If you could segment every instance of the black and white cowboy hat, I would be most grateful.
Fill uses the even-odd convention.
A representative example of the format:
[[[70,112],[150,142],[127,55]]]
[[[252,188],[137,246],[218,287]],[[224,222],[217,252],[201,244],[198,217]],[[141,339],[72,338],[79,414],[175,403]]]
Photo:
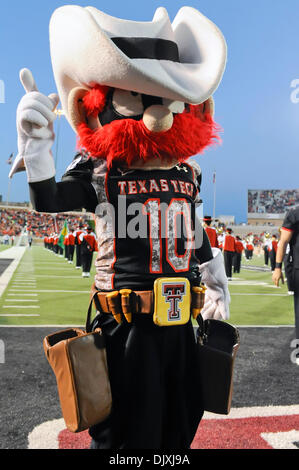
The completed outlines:
[[[226,65],[226,42],[218,27],[193,7],[181,7],[172,24],[165,8],[158,8],[151,22],[140,22],[119,19],[108,15],[92,7],[83,8],[79,6],[69,5],[57,9],[52,16],[50,24],[50,47],[54,74],[63,110],[73,127],[70,104],[74,97],[74,90],[88,89],[96,84],[100,84],[192,104],[200,104],[212,96],[220,82]]]

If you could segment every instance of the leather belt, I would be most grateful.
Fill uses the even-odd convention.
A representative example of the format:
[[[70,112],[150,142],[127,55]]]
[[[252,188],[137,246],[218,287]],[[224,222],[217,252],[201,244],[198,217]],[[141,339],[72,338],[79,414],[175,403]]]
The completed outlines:
[[[123,315],[130,324],[132,320],[132,314],[146,314],[150,315],[154,313],[154,291],[133,291],[129,289],[122,289],[119,291],[106,292],[100,291],[99,292],[94,283],[91,292],[91,298],[93,298],[95,306],[98,311],[103,313],[112,314],[117,322],[121,323]],[[192,288],[192,296],[191,309],[194,319],[199,314],[203,306],[205,287],[197,288]]]
[[[153,314],[153,306],[154,305],[153,298],[153,291],[132,291],[130,298],[130,305],[133,313],[144,314]],[[95,304],[101,312],[106,313],[112,313],[111,304],[111,299],[108,295],[112,293],[98,292],[95,298]],[[115,303],[117,304],[117,300]]]

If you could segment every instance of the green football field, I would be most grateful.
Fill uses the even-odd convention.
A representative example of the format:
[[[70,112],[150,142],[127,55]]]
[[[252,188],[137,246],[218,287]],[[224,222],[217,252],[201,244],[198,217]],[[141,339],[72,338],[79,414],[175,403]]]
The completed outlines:
[[[11,247],[6,245],[2,244],[4,245],[0,245],[0,252],[1,252]]]
[[[30,249],[28,247],[21,261],[0,300],[0,325],[84,325],[88,308],[90,287],[93,281],[94,267],[91,272],[91,277],[86,279],[81,276],[81,270],[76,270],[74,265],[68,264],[66,260],[41,247],[36,246]],[[250,261],[246,261],[243,257],[241,273],[234,275],[228,286],[231,294],[230,317],[229,321],[236,325],[293,325],[293,297],[288,294],[286,284],[278,288],[273,285],[270,271],[253,270],[254,265],[263,268],[263,258],[255,257]]]

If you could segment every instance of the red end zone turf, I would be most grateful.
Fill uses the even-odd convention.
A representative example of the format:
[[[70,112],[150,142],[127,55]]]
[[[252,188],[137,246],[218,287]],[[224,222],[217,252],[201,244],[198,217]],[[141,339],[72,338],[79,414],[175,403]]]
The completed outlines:
[[[191,447],[193,449],[253,449],[296,448],[299,440],[299,414],[294,415],[252,417],[232,419],[227,418],[223,419],[205,419],[201,422]],[[77,434],[73,434],[65,429],[58,434],[58,445],[60,449],[88,449],[90,445],[90,437],[87,431]]]

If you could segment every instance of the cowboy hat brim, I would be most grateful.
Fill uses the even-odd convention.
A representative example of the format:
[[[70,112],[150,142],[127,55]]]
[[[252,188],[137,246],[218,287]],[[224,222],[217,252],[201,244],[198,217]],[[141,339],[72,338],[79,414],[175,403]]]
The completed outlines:
[[[226,65],[226,43],[220,30],[208,19],[195,9],[188,7],[181,8],[171,26],[167,11],[163,8],[158,8],[152,22],[137,22],[122,20],[112,17],[92,7],[64,6],[55,10],[50,23],[50,47],[54,75],[63,110],[69,120],[68,97],[72,89],[79,87],[88,89],[96,84],[100,84],[199,105],[211,97],[220,83]],[[140,57],[130,57],[117,46],[114,39],[121,36],[127,38],[132,37],[155,38],[169,41],[177,44],[180,57],[180,61]]]

